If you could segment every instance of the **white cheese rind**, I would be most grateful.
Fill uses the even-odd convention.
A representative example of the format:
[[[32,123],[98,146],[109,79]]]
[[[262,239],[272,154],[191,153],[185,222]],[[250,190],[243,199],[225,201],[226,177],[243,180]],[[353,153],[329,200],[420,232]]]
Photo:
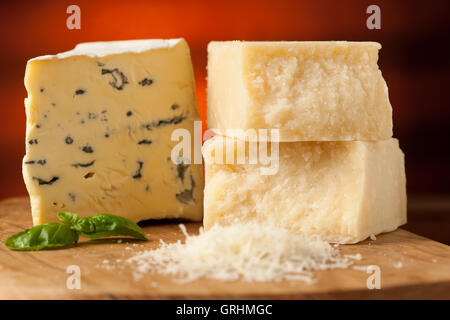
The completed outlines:
[[[403,154],[396,139],[392,139],[370,142],[353,141],[333,142],[287,142],[279,144],[279,169],[275,175],[262,175],[260,169],[261,165],[250,165],[218,164],[214,153],[218,145],[222,145],[222,140],[217,136],[206,142],[203,148],[205,159],[204,227],[209,230],[216,223],[226,225],[254,220],[283,227],[307,236],[316,235],[329,242],[342,243],[355,243],[377,234],[394,230],[406,222],[406,184]],[[226,149],[223,158],[224,163],[226,155],[230,150]]]
[[[380,140],[392,137],[392,110],[388,96],[388,89],[377,64],[380,44],[373,42],[241,42],[210,42],[208,46],[208,128],[221,130],[227,136],[226,129],[280,129],[280,141],[319,141]]]
[[[199,119],[196,107],[193,70],[188,46],[184,40],[177,41],[175,46],[138,52],[114,54],[94,58],[87,55],[75,55],[64,58],[30,60],[27,66],[25,80],[28,96],[25,102],[27,115],[26,152],[23,162],[23,175],[30,197],[34,225],[56,220],[57,211],[73,211],[83,217],[105,212],[130,218],[134,221],[165,218],[183,218],[198,220],[202,219],[203,178],[201,165],[180,165],[171,161],[171,150],[179,142],[170,140],[173,130],[180,128],[188,129],[193,137],[194,120]]]
[[[74,49],[54,55],[46,55],[30,59],[28,62],[39,60],[62,59],[80,55],[95,58],[103,57],[109,55],[127,53],[141,53],[149,50],[168,49],[172,48],[181,42],[185,42],[184,39],[146,39],[144,40],[109,41],[90,42],[77,44]]]

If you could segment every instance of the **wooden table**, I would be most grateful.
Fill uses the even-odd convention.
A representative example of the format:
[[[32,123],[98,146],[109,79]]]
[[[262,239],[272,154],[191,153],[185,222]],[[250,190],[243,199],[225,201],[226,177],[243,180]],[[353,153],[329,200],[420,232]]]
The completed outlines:
[[[146,224],[143,228],[150,238],[148,242],[124,241],[118,244],[116,240],[90,242],[86,241],[75,247],[62,250],[31,252],[18,252],[7,249],[2,243],[8,236],[31,226],[29,202],[27,198],[13,198],[0,201],[0,299],[248,299],[384,299],[388,298],[401,299],[405,298],[450,299],[450,250],[448,246],[400,229],[394,232],[378,236],[376,241],[368,240],[358,244],[339,246],[342,254],[361,254],[363,259],[354,263],[361,266],[378,265],[381,271],[381,289],[367,289],[366,280],[371,274],[353,268],[329,270],[313,273],[317,282],[311,285],[298,281],[269,282],[265,283],[226,282],[204,279],[186,284],[175,283],[172,278],[155,274],[146,274],[140,281],[134,281],[131,267],[121,263],[116,263],[117,259],[123,261],[137,252],[146,249],[158,248],[160,238],[169,243],[184,238],[176,223],[168,221],[157,221]],[[66,283],[69,276],[66,271],[69,265],[76,265],[80,267],[81,275],[81,289],[67,289]],[[197,233],[200,223],[186,223],[188,233]]]

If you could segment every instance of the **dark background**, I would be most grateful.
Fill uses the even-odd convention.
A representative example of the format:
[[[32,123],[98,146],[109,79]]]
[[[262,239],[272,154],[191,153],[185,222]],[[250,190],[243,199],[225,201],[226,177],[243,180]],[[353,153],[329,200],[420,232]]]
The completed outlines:
[[[112,0],[84,1],[2,1],[0,5],[0,29],[2,33],[0,56],[0,93],[1,103],[0,142],[0,198],[27,195],[21,173],[21,160],[25,151],[25,116],[23,100],[26,96],[23,82],[26,60],[39,55],[53,54],[71,49],[76,43],[88,41],[184,37],[190,45],[196,77],[198,107],[203,121],[206,117],[206,46],[210,40],[364,40],[379,41],[383,47],[380,52],[379,64],[388,85],[390,100],[393,106],[394,134],[406,155],[409,224],[404,228],[446,243],[450,243],[450,153],[449,149],[450,127],[450,49],[450,1],[261,1],[116,1]],[[381,30],[368,30],[366,26],[366,7],[376,3],[381,9]],[[66,29],[67,8],[72,3],[81,7],[81,30]]]

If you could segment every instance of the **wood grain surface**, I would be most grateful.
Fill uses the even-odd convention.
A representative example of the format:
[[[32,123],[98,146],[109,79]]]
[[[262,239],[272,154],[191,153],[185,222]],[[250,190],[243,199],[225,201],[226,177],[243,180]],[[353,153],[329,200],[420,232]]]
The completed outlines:
[[[381,289],[367,289],[366,281],[371,274],[351,268],[320,271],[313,273],[317,283],[309,285],[301,281],[268,282],[264,283],[226,282],[204,279],[186,284],[177,283],[173,278],[156,274],[147,274],[138,281],[134,280],[132,267],[122,262],[142,250],[158,248],[160,238],[167,242],[173,242],[184,238],[176,222],[166,221],[158,221],[147,223],[143,227],[151,241],[145,242],[123,241],[112,240],[88,241],[83,238],[78,246],[62,250],[31,252],[18,252],[7,249],[3,243],[8,236],[31,226],[31,218],[28,198],[11,198],[0,201],[0,284],[0,299],[392,299],[450,299],[450,250],[448,246],[400,229],[394,232],[378,236],[376,241],[368,240],[356,245],[343,245],[339,247],[342,254],[361,254],[363,258],[359,261],[355,260],[355,266],[378,265],[381,270]],[[78,265],[81,271],[81,289],[67,290],[66,282],[69,276],[66,271],[69,265]],[[189,234],[198,232],[200,223],[185,223]]]

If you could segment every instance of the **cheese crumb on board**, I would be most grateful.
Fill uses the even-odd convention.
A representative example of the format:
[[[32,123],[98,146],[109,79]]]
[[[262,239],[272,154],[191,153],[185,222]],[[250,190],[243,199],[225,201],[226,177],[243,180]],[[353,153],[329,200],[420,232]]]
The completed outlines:
[[[346,268],[353,263],[347,258],[340,256],[339,251],[335,249],[328,243],[317,238],[307,238],[279,227],[263,225],[253,222],[235,224],[228,226],[215,225],[205,233],[202,228],[197,236],[188,235],[184,225],[179,225],[186,237],[184,244],[180,241],[168,244],[161,240],[161,245],[158,249],[141,252],[126,261],[134,267],[134,279],[139,280],[146,272],[155,272],[165,275],[176,276],[178,282],[184,283],[194,281],[201,278],[210,278],[222,281],[229,281],[242,280],[248,282],[256,282],[290,280],[299,280],[309,283],[315,282],[310,271],[340,268]]]
[[[344,255],[345,259],[346,258],[357,260],[361,260],[362,259],[362,255],[359,253],[358,253],[354,255],[348,254]]]

